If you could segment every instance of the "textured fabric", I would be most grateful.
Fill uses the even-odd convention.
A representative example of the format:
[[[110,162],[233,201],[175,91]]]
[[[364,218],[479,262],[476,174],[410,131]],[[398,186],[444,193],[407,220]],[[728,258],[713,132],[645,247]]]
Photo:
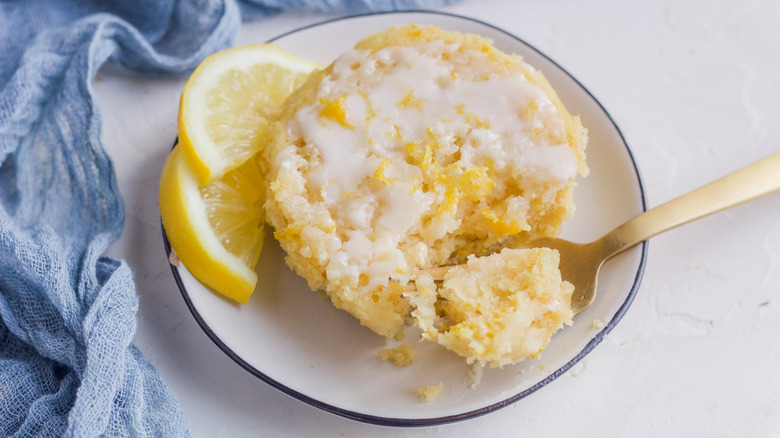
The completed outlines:
[[[354,12],[436,6],[448,0],[273,0],[238,3],[233,0],[138,0],[132,1],[0,0],[0,436],[188,436],[180,406],[155,370],[132,344],[138,302],[130,268],[124,263],[101,256],[120,235],[125,215],[111,162],[100,142],[100,115],[90,83],[99,67],[107,61],[142,74],[186,74],[208,54],[229,46],[243,18],[258,19],[285,9]]]

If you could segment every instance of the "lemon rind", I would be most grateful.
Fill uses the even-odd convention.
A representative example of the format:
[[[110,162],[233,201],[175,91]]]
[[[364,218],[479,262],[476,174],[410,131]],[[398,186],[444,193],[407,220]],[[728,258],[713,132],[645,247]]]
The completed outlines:
[[[197,177],[184,153],[177,145],[168,158],[161,176],[159,201],[162,220],[167,237],[179,260],[196,279],[220,293],[241,303],[246,303],[254,290],[257,280],[257,274],[238,257],[227,251],[211,228],[206,211],[206,206],[201,196]]]
[[[203,144],[193,140],[193,138],[203,139],[208,137],[204,123],[198,122],[206,119],[206,106],[197,103],[205,101],[205,93],[208,87],[197,87],[201,84],[215,83],[221,76],[232,70],[242,70],[257,64],[276,64],[284,67],[294,74],[311,72],[321,67],[318,64],[291,54],[269,43],[239,46],[216,53],[206,58],[194,72],[187,83],[180,99],[178,124],[179,143],[186,153],[201,183],[206,184],[218,178],[242,163],[231,163],[213,143]]]

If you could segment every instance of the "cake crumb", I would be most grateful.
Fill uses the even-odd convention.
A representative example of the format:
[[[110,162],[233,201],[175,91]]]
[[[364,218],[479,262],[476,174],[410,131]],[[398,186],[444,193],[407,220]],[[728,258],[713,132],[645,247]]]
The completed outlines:
[[[420,399],[426,402],[432,402],[436,400],[444,386],[442,382],[437,385],[430,384],[422,386],[418,388],[418,392]]]
[[[379,357],[386,361],[391,361],[396,367],[403,367],[409,365],[416,357],[416,351],[410,347],[407,343],[404,343],[395,348],[383,349],[378,352]]]
[[[170,265],[177,267],[180,267],[180,260],[179,260],[175,251],[173,248],[171,248],[168,259]]]
[[[591,327],[594,329],[600,329],[604,328],[606,324],[603,320],[599,319],[594,319],[592,322]]]

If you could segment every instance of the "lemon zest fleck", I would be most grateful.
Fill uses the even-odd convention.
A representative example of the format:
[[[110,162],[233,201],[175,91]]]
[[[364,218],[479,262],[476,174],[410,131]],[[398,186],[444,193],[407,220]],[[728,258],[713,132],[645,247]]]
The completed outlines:
[[[320,117],[334,121],[346,128],[351,129],[355,128],[348,122],[347,117],[346,101],[347,95],[345,94],[335,99],[329,100],[322,98],[318,99],[323,106],[319,114]]]

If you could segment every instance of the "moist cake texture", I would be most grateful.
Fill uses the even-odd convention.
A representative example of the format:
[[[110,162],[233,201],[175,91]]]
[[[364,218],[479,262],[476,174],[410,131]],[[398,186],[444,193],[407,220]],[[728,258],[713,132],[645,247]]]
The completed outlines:
[[[557,251],[547,248],[505,249],[499,253],[483,257],[470,257],[465,265],[451,269],[446,275],[443,284],[437,287],[430,277],[417,280],[417,290],[408,295],[417,308],[412,312],[423,332],[423,338],[435,341],[467,359],[469,363],[499,367],[538,355],[548,344],[553,334],[565,324],[571,324],[573,316],[571,306],[572,284],[562,280],[558,269],[559,255]],[[435,302],[427,298],[431,290],[437,290]]]
[[[428,339],[436,340],[472,361],[502,364],[515,361],[515,356],[484,355],[462,345],[465,335],[448,334],[444,327],[462,323],[459,318],[469,304],[457,295],[457,278],[440,287],[419,282],[408,282],[408,273],[424,268],[465,262],[470,255],[483,256],[534,238],[558,235],[563,222],[573,215],[572,192],[577,174],[587,174],[584,156],[586,133],[578,118],[570,115],[541,73],[516,56],[498,52],[487,38],[412,25],[392,28],[367,37],[327,68],[315,73],[287,100],[280,117],[270,128],[271,141],[263,155],[268,181],[267,216],[286,255],[288,264],[309,282],[311,289],[324,290],[336,306],[347,311],[376,333],[390,337],[401,337],[406,320],[420,326]],[[510,260],[523,259],[523,266],[544,265],[535,281],[551,288],[556,297],[540,307],[557,301],[565,308],[572,290],[562,287],[553,249],[505,255]],[[489,273],[478,277],[480,282],[502,281],[498,261],[489,262]],[[505,293],[503,284],[487,290],[488,295]],[[494,330],[508,330],[495,324]]]

